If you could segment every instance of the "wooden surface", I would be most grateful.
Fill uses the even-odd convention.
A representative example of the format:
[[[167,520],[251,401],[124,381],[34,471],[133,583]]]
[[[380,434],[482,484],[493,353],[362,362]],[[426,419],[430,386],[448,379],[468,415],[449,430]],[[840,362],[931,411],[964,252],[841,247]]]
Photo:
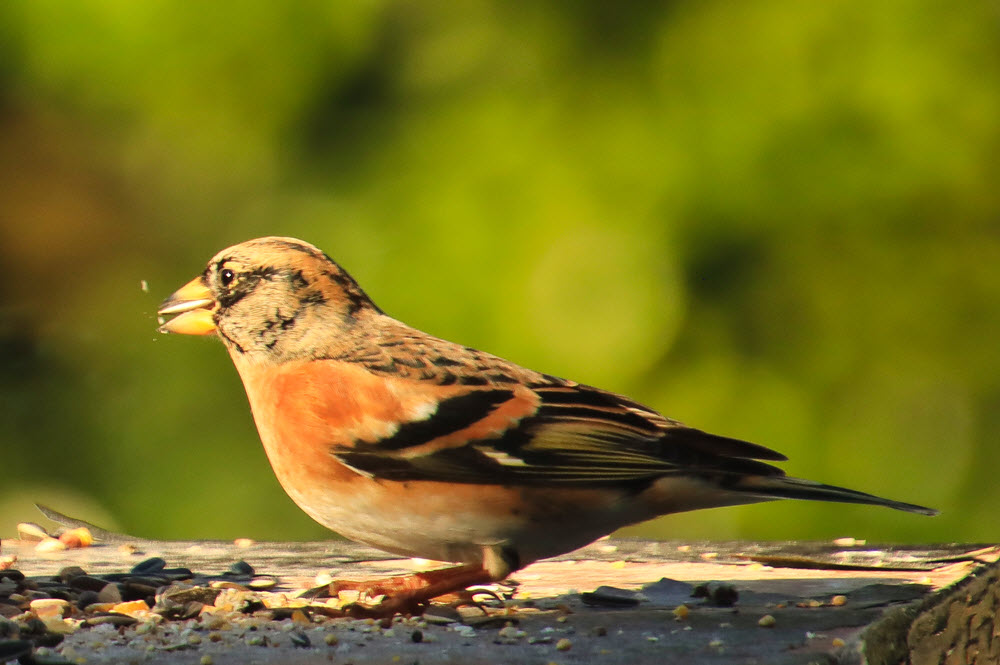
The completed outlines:
[[[603,540],[574,553],[534,564],[512,576],[516,586],[508,608],[441,610],[428,625],[402,621],[388,631],[349,619],[327,619],[310,628],[310,648],[295,648],[287,638],[287,620],[262,624],[256,631],[274,630],[267,649],[247,645],[244,633],[222,645],[206,641],[183,654],[171,648],[170,635],[139,653],[125,630],[119,639],[94,641],[83,629],[65,639],[71,654],[88,662],[198,663],[206,654],[213,663],[421,663],[657,663],[664,662],[796,664],[817,663],[986,663],[1000,651],[1000,640],[993,642],[998,594],[998,547],[969,545],[887,547],[864,544],[709,542],[691,543]],[[1,553],[18,557],[15,567],[30,577],[53,575],[66,566],[77,565],[94,575],[126,571],[146,557],[161,556],[172,566],[188,567],[210,579],[240,559],[250,563],[258,574],[275,575],[279,590],[291,594],[315,584],[318,572],[340,579],[364,580],[440,564],[393,558],[381,552],[342,541],[311,543],[254,543],[242,548],[230,542],[160,542],[122,536],[105,545],[46,554],[36,552],[32,543],[4,540]],[[706,581],[733,585],[740,596],[729,608],[690,595],[693,586]],[[612,587],[633,605],[614,604],[615,592],[585,596],[601,587]],[[329,632],[338,636],[335,647],[321,641]],[[766,614],[775,620],[770,628],[759,625]],[[690,609],[683,617],[676,610],[682,603]],[[414,631],[427,638],[415,644]]]

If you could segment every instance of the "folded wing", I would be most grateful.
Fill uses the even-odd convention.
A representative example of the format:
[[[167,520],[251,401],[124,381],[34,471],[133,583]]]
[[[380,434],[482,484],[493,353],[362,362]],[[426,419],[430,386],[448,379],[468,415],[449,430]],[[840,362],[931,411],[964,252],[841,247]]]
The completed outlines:
[[[668,475],[702,475],[724,483],[724,476],[762,475],[781,476],[782,470],[758,460],[784,461],[784,456],[763,446],[706,433],[683,425],[622,396],[552,378],[550,382],[528,386],[532,399],[525,399],[524,386],[469,388],[442,401],[428,418],[402,424],[393,435],[376,442],[357,442],[353,448],[335,448],[332,452],[342,463],[365,475],[396,481],[424,480],[481,484],[571,486],[643,485]],[[502,428],[483,429],[475,426],[507,411],[513,414]]]

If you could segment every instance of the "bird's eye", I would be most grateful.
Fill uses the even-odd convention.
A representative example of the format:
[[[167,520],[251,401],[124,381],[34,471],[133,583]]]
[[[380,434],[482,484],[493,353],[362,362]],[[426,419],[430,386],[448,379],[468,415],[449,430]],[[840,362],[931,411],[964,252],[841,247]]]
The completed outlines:
[[[235,277],[234,271],[228,268],[224,268],[220,273],[220,281],[223,286],[227,286],[231,284]]]

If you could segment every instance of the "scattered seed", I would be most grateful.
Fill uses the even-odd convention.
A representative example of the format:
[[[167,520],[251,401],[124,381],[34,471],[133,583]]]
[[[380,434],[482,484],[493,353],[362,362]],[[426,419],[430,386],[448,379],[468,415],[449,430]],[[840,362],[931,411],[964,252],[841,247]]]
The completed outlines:
[[[157,598],[158,602],[169,604],[182,605],[193,602],[209,605],[213,605],[220,594],[221,590],[213,588],[201,586],[192,586],[181,583],[174,583],[169,587],[161,591]]]
[[[133,575],[142,575],[160,572],[166,567],[166,561],[159,557],[151,557],[137,564],[130,570]]]
[[[592,592],[585,592],[581,594],[581,599],[585,604],[593,606],[620,607],[631,607],[639,605],[640,601],[640,594],[634,591],[608,586],[600,586]]]
[[[93,545],[94,539],[90,531],[85,527],[81,527],[66,531],[59,536],[59,540],[63,542],[67,548],[73,549],[87,547]]]
[[[26,541],[38,541],[50,537],[46,529],[36,523],[30,522],[23,522],[16,525],[16,529],[20,538]]]
[[[97,626],[107,624],[117,627],[130,626],[139,623],[139,620],[130,616],[119,614],[108,614],[89,617],[84,621],[84,625],[89,626]]]
[[[35,548],[36,552],[52,552],[65,550],[68,548],[66,544],[58,539],[50,537],[45,537],[39,541]]]
[[[155,632],[156,627],[156,623],[152,621],[147,621],[141,623],[136,626],[135,630],[136,634],[140,635],[144,635],[149,634]]]
[[[250,581],[247,585],[249,589],[257,591],[264,591],[269,590],[277,586],[277,580],[272,577],[256,577]]]
[[[68,600],[57,598],[39,598],[30,601],[29,605],[32,610],[41,618],[43,614],[49,616],[56,614],[62,615],[71,606]]]
[[[95,594],[96,601],[96,594],[102,590],[107,583],[102,579],[84,574],[75,576],[71,579],[67,580],[71,588],[84,592],[90,592]]]
[[[79,629],[80,623],[67,619],[52,618],[54,619],[45,619],[44,623],[49,634],[52,634],[61,636],[73,634]]]
[[[26,578],[23,573],[15,569],[4,569],[0,571],[0,581],[7,581],[20,582]]]
[[[255,574],[255,570],[251,565],[241,559],[240,561],[234,562],[227,570],[224,574],[226,575],[244,577],[251,577]]]
[[[149,612],[150,608],[144,600],[134,600],[120,603],[114,606],[111,611],[121,614],[130,615],[137,613]]]
[[[498,637],[507,641],[515,641],[526,636],[526,632],[520,629],[512,623],[508,622],[507,625],[498,632]]]
[[[117,583],[108,583],[98,593],[98,601],[102,603],[107,603],[116,604],[122,602],[123,599],[120,587]]]

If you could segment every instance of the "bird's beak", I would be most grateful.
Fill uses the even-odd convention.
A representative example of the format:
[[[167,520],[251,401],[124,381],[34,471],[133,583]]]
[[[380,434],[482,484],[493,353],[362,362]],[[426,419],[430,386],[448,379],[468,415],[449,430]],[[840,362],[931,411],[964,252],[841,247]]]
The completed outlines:
[[[213,317],[217,304],[208,288],[202,281],[202,277],[198,277],[186,284],[166,299],[160,306],[158,312],[159,316],[177,315],[159,327],[158,332],[195,335],[205,335],[213,333],[216,329]]]

